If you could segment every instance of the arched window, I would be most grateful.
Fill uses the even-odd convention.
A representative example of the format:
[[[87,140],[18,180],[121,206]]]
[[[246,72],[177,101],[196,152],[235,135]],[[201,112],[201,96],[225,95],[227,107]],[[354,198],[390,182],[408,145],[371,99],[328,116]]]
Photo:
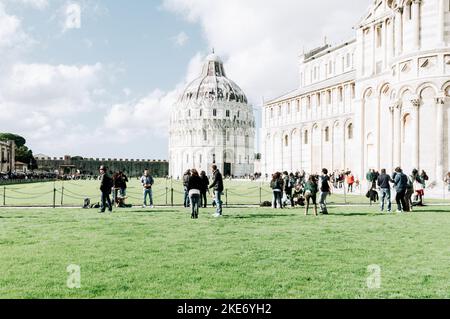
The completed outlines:
[[[307,129],[304,133],[304,143],[306,146],[309,142],[309,136],[308,132],[309,133]]]
[[[329,127],[326,127],[324,131],[325,135],[325,142],[329,142],[330,138],[330,134],[329,134],[330,132]]]
[[[406,5],[405,9],[406,9],[405,15],[406,13],[406,17],[408,20],[412,20],[412,3],[410,0]]]
[[[351,122],[348,126],[347,131],[348,139],[351,140],[353,139],[353,133],[354,135],[353,129],[353,125]]]
[[[288,135],[286,135],[284,141],[285,139],[284,143],[285,141],[285,147],[288,147],[289,145],[289,139]]]

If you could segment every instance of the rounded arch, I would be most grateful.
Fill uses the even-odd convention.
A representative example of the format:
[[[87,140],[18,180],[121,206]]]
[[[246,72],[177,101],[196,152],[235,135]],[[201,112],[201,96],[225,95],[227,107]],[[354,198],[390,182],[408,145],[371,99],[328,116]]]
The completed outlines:
[[[447,92],[448,88],[449,90],[450,85],[450,81],[445,82],[442,86],[441,89],[442,92]]]
[[[396,95],[400,98],[404,98],[403,97],[407,91],[409,91],[411,95],[412,94],[416,91],[413,87],[409,85],[406,85],[404,86],[398,91],[398,95]]]
[[[380,96],[384,94],[385,95],[390,95],[391,91],[391,84],[388,82],[382,82],[378,87],[377,91]]]
[[[438,91],[438,90],[437,86],[433,83],[429,82],[425,82],[418,86],[416,93],[418,96],[422,97],[423,91],[429,88],[433,90],[434,92],[434,96],[436,96]]]
[[[371,98],[373,94],[373,90],[372,87],[369,87],[364,90],[363,91],[363,95],[362,95],[364,99],[366,99]]]

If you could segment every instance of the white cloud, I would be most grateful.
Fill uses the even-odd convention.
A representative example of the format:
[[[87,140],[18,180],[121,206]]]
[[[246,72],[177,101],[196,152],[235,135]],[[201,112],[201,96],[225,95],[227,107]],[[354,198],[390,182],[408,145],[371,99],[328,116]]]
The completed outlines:
[[[42,10],[48,7],[48,0],[12,0],[16,3],[21,3],[27,5],[29,5],[37,9]]]
[[[29,46],[32,42],[31,38],[23,31],[22,27],[22,23],[20,19],[16,16],[8,14],[5,10],[4,6],[0,1],[0,53],[7,53],[14,54],[14,51],[23,49]]]
[[[176,36],[172,38],[172,39],[174,43],[177,47],[183,47],[189,40],[189,36],[183,31]]]
[[[81,27],[81,5],[77,3],[68,3],[65,7],[64,13],[65,15],[65,19],[64,26],[63,30],[66,31],[72,29],[80,29]]]
[[[269,98],[279,95],[296,88],[298,81],[298,56],[303,48],[311,49],[322,44],[324,35],[336,42],[342,41],[354,36],[352,28],[371,1],[352,0],[344,1],[326,0],[314,1],[270,0],[219,0],[215,1],[205,0],[165,0],[163,4],[164,8],[180,15],[190,22],[200,24],[209,47],[214,47],[217,53],[224,58],[228,75],[236,81],[246,92],[254,103],[259,103],[262,96]]]

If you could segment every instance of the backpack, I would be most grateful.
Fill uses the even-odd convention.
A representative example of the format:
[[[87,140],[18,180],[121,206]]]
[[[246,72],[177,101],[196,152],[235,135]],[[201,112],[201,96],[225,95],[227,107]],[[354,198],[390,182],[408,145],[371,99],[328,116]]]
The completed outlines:
[[[407,189],[412,189],[414,188],[413,183],[411,176],[407,176]]]

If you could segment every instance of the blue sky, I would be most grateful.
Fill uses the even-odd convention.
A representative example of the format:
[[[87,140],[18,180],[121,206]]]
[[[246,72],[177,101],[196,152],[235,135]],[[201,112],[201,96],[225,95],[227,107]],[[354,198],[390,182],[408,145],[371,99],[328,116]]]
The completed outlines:
[[[353,27],[369,6],[371,0],[318,0],[314,2],[293,0],[26,0],[0,0],[0,119],[0,131],[9,131],[23,135],[34,152],[52,156],[75,155],[106,158],[167,158],[168,120],[170,108],[185,85],[199,74],[203,60],[213,47],[224,60],[227,75],[243,88],[255,109],[260,108],[262,99],[269,99],[298,88],[298,55],[304,49],[312,49],[322,44],[325,36],[334,44],[354,37]]]

